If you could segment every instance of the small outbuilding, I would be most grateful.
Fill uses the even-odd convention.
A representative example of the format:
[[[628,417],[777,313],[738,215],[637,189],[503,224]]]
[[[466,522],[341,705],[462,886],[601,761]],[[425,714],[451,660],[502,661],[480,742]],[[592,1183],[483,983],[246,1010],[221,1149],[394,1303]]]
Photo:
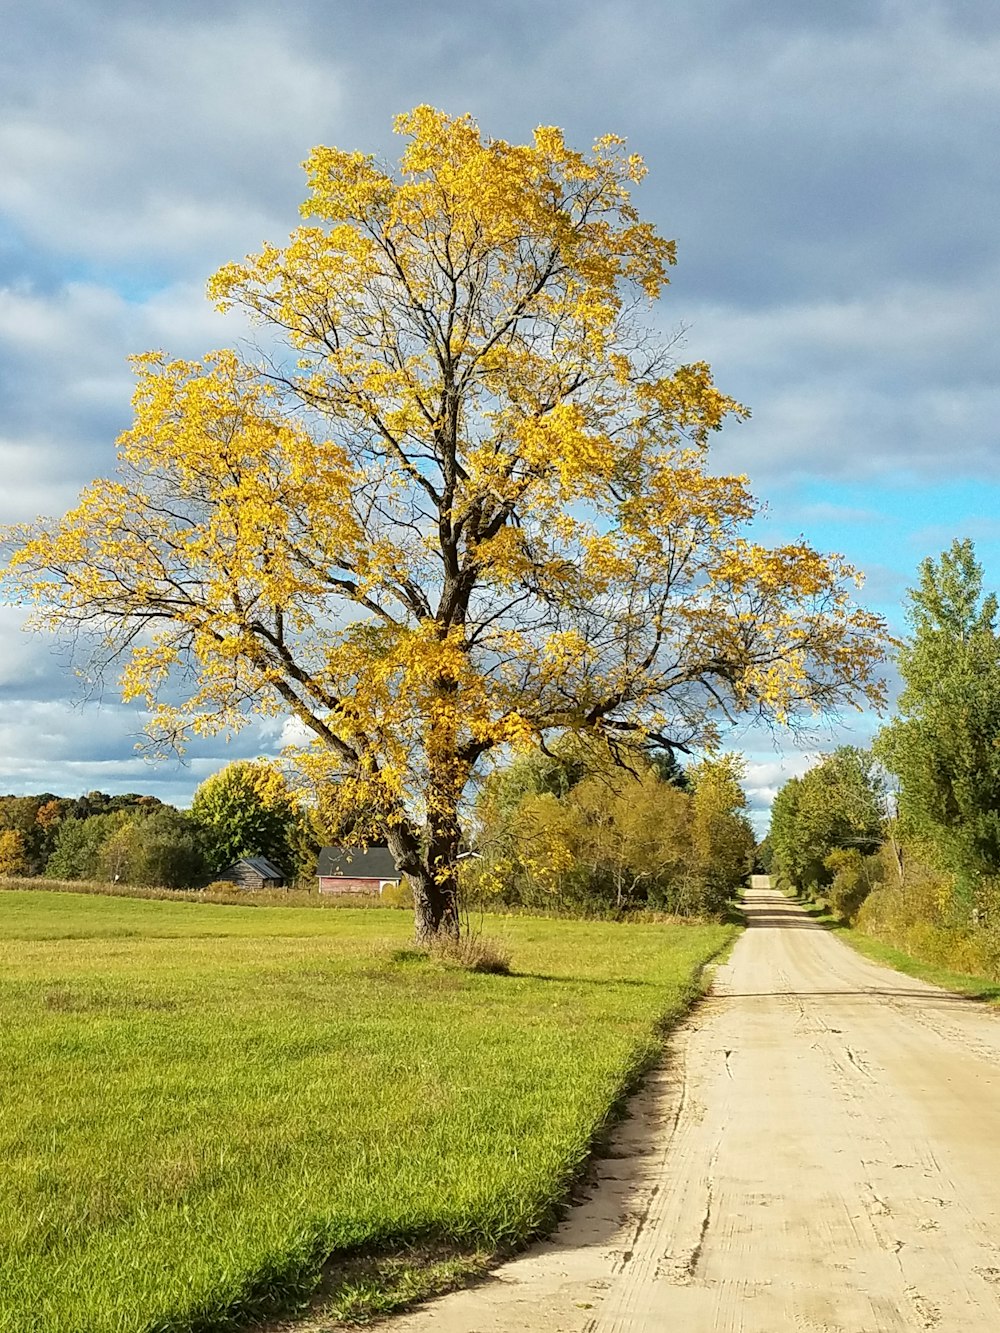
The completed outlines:
[[[283,871],[263,856],[242,857],[217,875],[217,880],[230,882],[242,889],[253,890],[283,888],[286,883]]]
[[[319,892],[329,894],[343,893],[380,894],[386,886],[399,886],[402,877],[388,848],[383,845],[373,845],[364,849],[333,846],[321,848],[318,861]]]

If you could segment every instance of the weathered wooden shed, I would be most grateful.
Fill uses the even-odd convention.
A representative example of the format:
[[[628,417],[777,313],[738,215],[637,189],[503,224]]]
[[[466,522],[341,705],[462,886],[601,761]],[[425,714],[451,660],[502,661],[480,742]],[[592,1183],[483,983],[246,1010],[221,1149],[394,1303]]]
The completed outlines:
[[[242,889],[255,890],[285,887],[285,878],[282,870],[262,856],[242,857],[216,876],[218,880],[230,882]]]
[[[387,885],[398,885],[401,881],[401,875],[388,848],[382,845],[373,845],[364,849],[332,846],[321,848],[318,861],[319,891],[323,893],[357,893],[380,894]]]

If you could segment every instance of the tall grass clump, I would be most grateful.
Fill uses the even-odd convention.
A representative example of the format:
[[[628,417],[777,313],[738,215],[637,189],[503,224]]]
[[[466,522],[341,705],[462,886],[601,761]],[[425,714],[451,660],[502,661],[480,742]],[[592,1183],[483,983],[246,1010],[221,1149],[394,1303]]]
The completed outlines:
[[[482,936],[474,932],[467,931],[457,936],[438,935],[429,943],[428,952],[431,957],[471,972],[498,975],[509,975],[511,971],[511,954],[509,948],[498,940]]]
[[[47,893],[55,892],[146,900],[199,903],[245,907],[325,908],[412,907],[412,899],[398,892],[379,894],[319,893],[317,888],[243,889],[228,881],[213,881],[202,889],[175,889],[163,886],[142,886],[96,880],[60,880],[32,878],[0,877],[0,890]]]

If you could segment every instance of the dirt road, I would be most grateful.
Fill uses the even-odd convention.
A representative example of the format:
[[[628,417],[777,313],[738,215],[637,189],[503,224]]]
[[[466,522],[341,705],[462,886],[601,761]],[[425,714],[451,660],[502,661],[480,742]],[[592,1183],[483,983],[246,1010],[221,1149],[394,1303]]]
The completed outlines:
[[[717,975],[712,995],[672,1041],[669,1063],[637,1101],[591,1199],[575,1209],[554,1240],[505,1266],[478,1287],[446,1297],[389,1325],[395,1333],[768,1333],[878,1333],[932,1329],[940,1333],[1000,1333],[1000,1015],[862,959],[775,891],[755,886],[747,897],[749,928]]]

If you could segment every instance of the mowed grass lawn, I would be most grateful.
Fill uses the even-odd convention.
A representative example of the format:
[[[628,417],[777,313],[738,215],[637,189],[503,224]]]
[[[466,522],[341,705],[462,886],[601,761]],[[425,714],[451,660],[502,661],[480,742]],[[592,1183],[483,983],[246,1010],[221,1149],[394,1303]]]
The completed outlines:
[[[686,1005],[702,964],[733,936],[730,926],[630,925],[518,918],[487,921],[486,930],[509,944],[516,976],[476,975],[426,960],[407,947],[412,927],[406,912],[229,907],[40,892],[2,892],[0,909],[0,1329],[7,1333],[130,1333],[222,1329],[309,1295],[328,1255],[422,1243],[490,1250],[516,1245],[545,1226],[627,1080],[656,1051],[656,1027]]]

